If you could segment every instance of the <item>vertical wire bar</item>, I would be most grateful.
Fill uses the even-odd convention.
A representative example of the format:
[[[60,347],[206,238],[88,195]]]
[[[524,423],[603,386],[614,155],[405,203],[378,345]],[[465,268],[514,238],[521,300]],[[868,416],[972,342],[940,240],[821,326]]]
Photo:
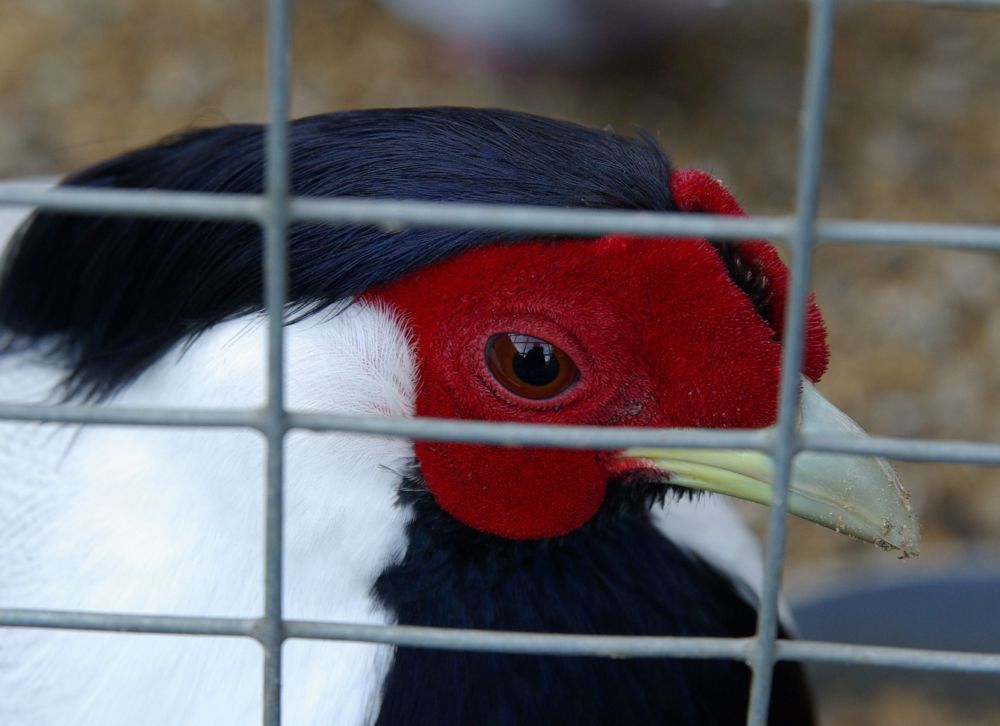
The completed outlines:
[[[791,241],[792,266],[784,329],[779,409],[774,452],[774,475],[772,505],[769,513],[765,568],[755,647],[751,661],[753,674],[747,720],[748,726],[762,726],[767,723],[776,652],[778,620],[778,603],[786,544],[788,500],[792,461],[798,446],[796,426],[798,415],[807,307],[812,265],[822,159],[824,130],[828,100],[830,67],[837,0],[814,0],[811,4],[808,55],[804,79],[794,230]]]
[[[281,691],[283,627],[282,618],[283,512],[284,437],[287,431],[287,419],[284,403],[284,360],[283,315],[287,291],[287,240],[290,180],[288,127],[291,13],[288,0],[269,0],[267,23],[268,124],[266,133],[264,251],[264,298],[269,324],[267,394],[264,429],[267,440],[267,450],[264,573],[264,615],[261,625],[260,639],[264,649],[263,686],[263,723],[267,726],[279,726],[281,718]]]

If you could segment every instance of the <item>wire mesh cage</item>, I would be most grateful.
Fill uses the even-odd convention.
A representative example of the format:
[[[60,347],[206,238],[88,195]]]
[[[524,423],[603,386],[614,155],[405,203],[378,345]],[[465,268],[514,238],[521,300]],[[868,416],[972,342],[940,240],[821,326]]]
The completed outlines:
[[[267,19],[268,107],[265,195],[253,196],[129,190],[57,189],[40,191],[11,187],[0,189],[0,204],[90,214],[192,218],[250,222],[263,228],[265,255],[264,276],[269,332],[266,406],[250,410],[163,410],[77,405],[0,404],[0,419],[106,425],[243,428],[260,431],[267,439],[264,613],[258,618],[220,618],[0,609],[0,626],[147,633],[227,636],[257,640],[264,652],[264,724],[281,722],[282,644],[291,639],[327,639],[473,651],[642,658],[726,658],[749,662],[753,671],[748,724],[766,723],[774,664],[782,660],[892,666],[903,668],[1000,674],[1000,654],[991,654],[777,639],[779,595],[786,546],[789,483],[793,458],[804,451],[877,455],[900,460],[1000,466],[1000,443],[876,436],[863,439],[800,433],[796,427],[807,302],[815,249],[822,243],[942,248],[987,251],[1000,251],[1000,226],[983,225],[825,219],[817,215],[837,4],[834,0],[812,0],[801,114],[794,210],[788,215],[745,218],[667,213],[639,213],[385,200],[295,198],[289,194],[288,122],[291,86],[291,0],[270,0]],[[285,405],[283,312],[286,298],[286,234],[291,223],[347,223],[463,229],[501,229],[520,232],[597,235],[606,233],[738,240],[764,238],[784,242],[790,253],[791,285],[785,322],[779,413],[774,429],[754,431],[651,429],[647,430],[349,416],[288,410]],[[775,462],[774,496],[767,523],[765,576],[756,637],[745,639],[601,636],[477,631],[409,626],[300,621],[282,617],[284,439],[293,430],[352,432],[427,440],[598,449],[650,446],[741,449],[770,452]],[[956,0],[942,4],[1000,10],[1000,3]]]

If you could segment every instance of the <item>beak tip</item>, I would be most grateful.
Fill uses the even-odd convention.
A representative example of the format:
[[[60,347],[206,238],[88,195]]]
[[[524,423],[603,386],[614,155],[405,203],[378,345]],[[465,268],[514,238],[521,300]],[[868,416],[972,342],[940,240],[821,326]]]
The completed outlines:
[[[882,518],[883,531],[882,536],[873,538],[872,542],[882,551],[899,551],[899,559],[910,559],[920,556],[920,538],[918,525],[907,505],[908,519],[901,524],[895,524],[888,518]]]

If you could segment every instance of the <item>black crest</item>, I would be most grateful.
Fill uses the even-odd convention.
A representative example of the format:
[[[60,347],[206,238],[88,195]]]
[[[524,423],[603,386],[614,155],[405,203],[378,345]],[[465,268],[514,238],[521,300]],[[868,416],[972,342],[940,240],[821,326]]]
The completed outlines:
[[[66,367],[66,395],[100,398],[121,388],[175,344],[223,320],[262,309],[262,249],[260,228],[248,223],[38,213],[24,226],[8,253],[0,280],[0,328],[8,334],[4,349],[39,348]],[[290,125],[292,193],[307,197],[339,196],[515,204],[578,208],[675,211],[669,189],[670,165],[651,136],[637,140],[564,122],[511,111],[444,107],[343,112],[300,119]],[[509,232],[414,229],[392,231],[368,225],[297,224],[289,234],[289,304],[302,316],[471,247],[524,238]],[[263,190],[264,126],[245,124],[189,131],[83,170],[62,182],[67,186],[258,194]],[[722,253],[735,282],[752,294],[734,251]]]
[[[226,222],[128,218],[43,213],[31,220],[7,256],[0,292],[0,326],[13,335],[12,347],[47,343],[47,351],[68,366],[68,393],[100,398],[128,382],[175,343],[218,322],[262,308],[261,233],[257,225]],[[668,162],[656,145],[568,123],[510,111],[457,108],[428,108],[345,112],[305,118],[291,123],[292,192],[307,197],[339,196],[523,204],[562,207],[672,210]],[[289,240],[289,302],[305,314],[468,248],[516,238],[507,232],[412,229],[392,232],[375,227],[303,224],[292,227]],[[64,185],[257,194],[263,190],[263,126],[232,125],[188,132],[97,165],[67,178]]]

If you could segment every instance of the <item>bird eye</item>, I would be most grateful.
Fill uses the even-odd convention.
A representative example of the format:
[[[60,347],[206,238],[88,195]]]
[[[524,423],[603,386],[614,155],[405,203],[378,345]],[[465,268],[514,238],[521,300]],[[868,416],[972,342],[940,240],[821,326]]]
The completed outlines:
[[[507,389],[521,397],[536,400],[551,398],[565,391],[579,379],[579,370],[571,358],[555,345],[532,336],[516,333],[504,333],[493,336],[488,342],[486,349],[486,362],[493,376]]]

